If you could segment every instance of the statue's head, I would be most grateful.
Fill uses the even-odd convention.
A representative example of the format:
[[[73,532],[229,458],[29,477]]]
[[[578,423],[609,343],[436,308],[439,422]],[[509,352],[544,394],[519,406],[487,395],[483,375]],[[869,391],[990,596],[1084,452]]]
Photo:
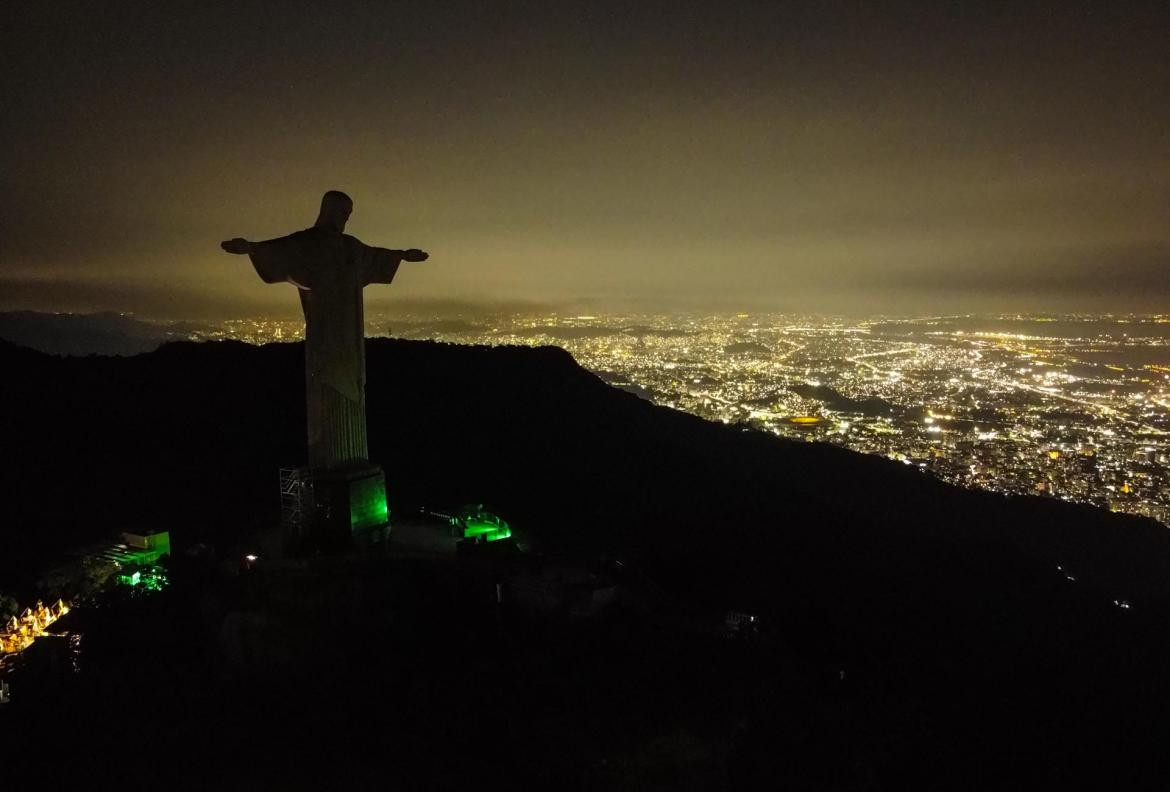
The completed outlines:
[[[346,194],[340,191],[330,190],[323,195],[319,215],[315,226],[340,233],[344,231],[346,223],[353,209],[352,199]]]

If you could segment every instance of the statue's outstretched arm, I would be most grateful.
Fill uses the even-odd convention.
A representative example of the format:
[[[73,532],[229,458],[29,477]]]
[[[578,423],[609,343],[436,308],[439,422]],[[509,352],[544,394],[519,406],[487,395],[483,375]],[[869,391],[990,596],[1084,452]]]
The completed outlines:
[[[428,254],[418,249],[396,250],[381,248],[366,248],[371,254],[367,259],[366,268],[363,282],[367,285],[373,283],[388,284],[392,282],[399,266],[402,261],[418,262],[424,261],[428,258]]]
[[[232,239],[221,242],[221,248],[229,253],[240,255],[245,254],[251,254],[253,247],[253,243],[245,239],[237,237]]]
[[[419,249],[394,250],[389,252],[397,255],[401,260],[411,262],[421,262],[426,260],[430,257],[427,253]]]
[[[297,234],[260,242],[255,242],[239,237],[222,242],[221,246],[226,252],[239,255],[248,255],[258,275],[267,283],[289,282],[303,289],[310,289],[307,269],[304,265],[303,257]]]

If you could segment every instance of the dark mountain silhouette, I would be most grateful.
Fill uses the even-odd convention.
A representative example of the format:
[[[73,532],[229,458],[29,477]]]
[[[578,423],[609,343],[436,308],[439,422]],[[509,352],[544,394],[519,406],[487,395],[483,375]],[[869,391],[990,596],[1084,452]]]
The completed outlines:
[[[743,674],[748,689],[718,706],[739,727],[733,749],[732,785],[765,787],[796,753],[842,762],[853,789],[872,775],[887,787],[1007,788],[1017,784],[1098,779],[1122,787],[1159,776],[1163,768],[1170,599],[1170,534],[1155,522],[1037,498],[1014,499],[947,486],[904,466],[822,445],[790,442],[661,408],[605,384],[556,348],[493,348],[373,339],[368,346],[370,457],[385,468],[392,509],[405,514],[412,506],[484,503],[508,520],[536,553],[582,563],[604,556],[634,566],[689,609],[756,613],[770,624],[800,672],[765,663],[748,672],[712,659],[711,674]],[[303,353],[300,344],[256,346],[174,343],[135,358],[59,359],[0,343],[3,456],[3,574],[16,581],[33,558],[127,525],[166,525],[183,542],[221,543],[276,518],[276,468],[304,459]],[[672,685],[723,685],[694,676],[695,656],[647,652]],[[613,675],[650,673],[635,659],[611,659]],[[596,643],[619,654],[644,638]],[[586,674],[580,684],[603,684]]]
[[[741,341],[726,345],[723,349],[724,353],[732,355],[761,356],[771,354],[772,350],[765,345],[757,342],[749,341]]]
[[[164,326],[115,312],[85,314],[15,311],[0,313],[0,339],[48,353],[66,355],[132,355],[154,350],[163,343],[181,337],[196,326],[177,323]]]
[[[858,399],[850,398],[828,386],[805,384],[789,385],[789,390],[805,398],[814,399],[821,402],[834,411],[859,413],[869,416],[874,416],[896,414],[900,416],[915,415],[919,421],[926,411],[922,409],[909,409],[877,397]]]

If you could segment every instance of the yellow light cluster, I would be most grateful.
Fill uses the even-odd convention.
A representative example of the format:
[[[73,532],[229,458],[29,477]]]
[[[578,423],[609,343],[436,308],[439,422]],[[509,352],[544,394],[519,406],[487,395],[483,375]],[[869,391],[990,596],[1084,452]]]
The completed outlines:
[[[47,607],[39,601],[34,608],[26,608],[19,617],[13,616],[0,634],[0,654],[19,652],[26,648],[38,637],[44,634],[57,619],[69,612],[69,607],[60,598],[54,606]]]

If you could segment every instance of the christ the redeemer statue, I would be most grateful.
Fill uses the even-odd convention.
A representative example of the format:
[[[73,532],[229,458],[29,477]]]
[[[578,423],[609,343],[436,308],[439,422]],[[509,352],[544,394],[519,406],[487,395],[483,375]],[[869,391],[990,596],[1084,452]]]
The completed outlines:
[[[290,283],[297,286],[306,323],[306,370],[309,468],[315,473],[346,470],[366,464],[368,454],[366,429],[363,288],[370,283],[391,283],[402,261],[423,262],[429,255],[419,249],[395,250],[372,247],[343,232],[354,202],[341,191],[328,191],[324,196],[315,226],[277,239],[259,242],[238,238],[220,243],[225,252],[249,255],[258,275],[267,283]]]

